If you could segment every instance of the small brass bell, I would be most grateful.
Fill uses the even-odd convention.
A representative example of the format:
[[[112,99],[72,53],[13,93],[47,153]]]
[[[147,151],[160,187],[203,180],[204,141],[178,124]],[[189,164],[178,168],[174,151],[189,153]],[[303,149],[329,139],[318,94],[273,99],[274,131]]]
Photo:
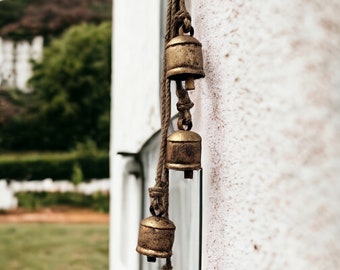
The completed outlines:
[[[171,80],[176,80],[185,81],[186,90],[191,90],[195,89],[194,80],[201,78],[205,76],[203,69],[202,44],[195,38],[191,36],[187,35],[183,35],[183,31],[180,31],[180,35],[170,40],[165,49],[166,67],[167,72],[166,73],[167,78]]]
[[[164,258],[168,258],[172,256],[172,248],[174,240],[175,226],[173,222],[166,218],[162,217],[151,216],[141,221],[138,240],[138,244],[136,250],[139,253],[147,256],[147,260],[150,262],[155,262],[157,257]]]
[[[200,135],[194,132],[186,130],[177,130],[168,136],[167,140],[167,144],[166,161],[165,166],[169,169],[185,171],[185,178],[193,178],[193,170],[197,170],[201,169],[201,142],[202,140]]]

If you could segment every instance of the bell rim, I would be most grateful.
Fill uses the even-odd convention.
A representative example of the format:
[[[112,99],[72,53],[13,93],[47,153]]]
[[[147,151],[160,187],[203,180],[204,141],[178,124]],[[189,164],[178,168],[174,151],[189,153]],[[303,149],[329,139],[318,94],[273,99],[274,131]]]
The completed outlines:
[[[138,245],[136,248],[136,251],[141,254],[150,257],[167,258],[172,256],[172,250],[168,251],[158,251],[145,248],[142,247]]]
[[[170,79],[175,79],[184,80],[189,77],[191,76],[195,78],[196,79],[204,78],[205,76],[203,69],[199,69],[195,68],[180,66],[182,67],[173,68],[168,70],[166,74],[167,78]],[[184,73],[183,71],[184,69]]]
[[[179,171],[194,170],[198,170],[202,169],[201,167],[201,163],[187,164],[182,164],[167,162],[165,165],[166,168]]]

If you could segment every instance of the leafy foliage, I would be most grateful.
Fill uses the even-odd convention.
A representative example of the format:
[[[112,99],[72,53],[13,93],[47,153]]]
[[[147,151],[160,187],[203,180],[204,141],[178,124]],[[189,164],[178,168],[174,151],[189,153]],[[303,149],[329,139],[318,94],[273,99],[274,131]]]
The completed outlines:
[[[23,112],[23,106],[27,105],[26,103],[22,103],[26,100],[29,101],[29,95],[27,95],[27,99],[22,99],[23,94],[16,90],[7,91],[0,88],[0,124],[3,124],[14,116],[18,114]]]
[[[80,163],[75,163],[72,168],[71,180],[74,185],[77,185],[81,183],[84,179],[82,170],[80,165],[78,164]]]
[[[106,22],[99,25],[85,24],[71,27],[59,38],[54,39],[44,50],[42,62],[33,62],[33,75],[29,83],[34,90],[29,109],[25,114],[14,118],[9,121],[2,127],[0,144],[3,149],[19,150],[69,150],[75,147],[77,143],[92,140],[100,149],[108,149],[109,141],[111,64],[111,24]]]

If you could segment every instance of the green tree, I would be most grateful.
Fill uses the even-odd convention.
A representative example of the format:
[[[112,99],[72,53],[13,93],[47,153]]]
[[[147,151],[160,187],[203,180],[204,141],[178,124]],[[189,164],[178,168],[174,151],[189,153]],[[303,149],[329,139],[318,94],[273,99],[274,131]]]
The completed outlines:
[[[42,62],[33,62],[33,75],[29,82],[30,86],[34,89],[32,103],[29,110],[23,115],[15,118],[8,122],[2,130],[2,148],[26,150],[68,150],[75,147],[79,143],[93,140],[100,149],[108,149],[109,138],[110,85],[111,79],[111,23],[106,22],[99,25],[85,24],[72,27],[59,38],[54,39],[44,50]]]

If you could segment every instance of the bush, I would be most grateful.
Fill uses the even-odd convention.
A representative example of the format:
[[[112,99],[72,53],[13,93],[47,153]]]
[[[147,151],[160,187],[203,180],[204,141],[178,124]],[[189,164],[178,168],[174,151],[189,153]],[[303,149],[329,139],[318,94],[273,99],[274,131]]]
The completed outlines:
[[[79,164],[77,163],[73,165],[72,171],[71,180],[74,185],[77,185],[83,181],[84,179],[82,170]]]
[[[72,153],[60,153],[58,154],[39,154],[35,155],[29,154],[26,155],[4,156],[0,158],[0,179],[32,180],[32,179],[36,180],[48,178],[57,179],[72,179],[72,176],[75,177],[75,167],[80,166],[82,173],[84,179],[99,178],[109,178],[109,157],[108,153],[98,153],[95,155],[90,155],[82,156]]]
[[[40,208],[56,206],[68,206],[77,207],[90,208],[97,211],[109,213],[109,204],[110,198],[109,194],[96,193],[89,195],[73,192],[67,192],[63,193],[57,192],[20,192],[15,194],[18,200],[19,207],[29,210],[36,210]]]

